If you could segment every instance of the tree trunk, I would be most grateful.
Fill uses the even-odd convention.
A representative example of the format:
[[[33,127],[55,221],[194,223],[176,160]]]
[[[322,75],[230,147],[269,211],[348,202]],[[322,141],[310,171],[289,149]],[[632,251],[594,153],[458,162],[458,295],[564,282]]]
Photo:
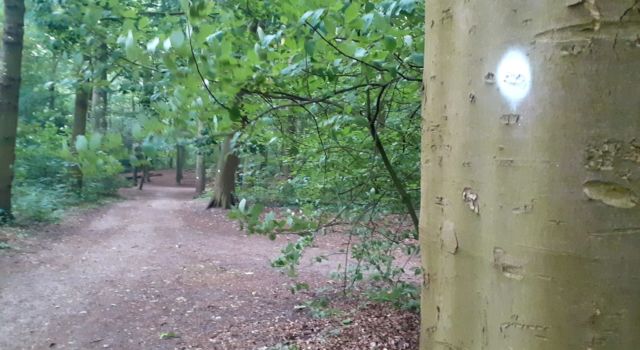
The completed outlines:
[[[637,2],[631,1],[531,1],[507,0],[500,2],[427,0],[424,121],[423,126],[421,242],[425,273],[422,303],[421,350],[451,349],[640,349],[640,272],[640,212],[638,194],[640,190],[640,117],[638,30],[640,26]]]
[[[231,144],[234,135],[232,134],[225,138],[224,142],[221,146],[221,152],[218,160],[218,164],[214,186],[213,196],[207,208],[223,208],[228,209],[236,204],[236,199],[234,194],[235,188],[236,172],[238,168],[240,161],[239,157],[235,154]]]
[[[177,145],[176,148],[176,182],[179,186],[180,185],[183,178],[183,174],[185,159],[185,150],[184,145]]]
[[[200,195],[205,192],[206,186],[206,175],[205,154],[200,149],[196,157],[196,182],[195,186],[196,194]],[[202,124],[203,123],[199,122],[198,127],[198,134],[201,135],[202,129]]]
[[[0,69],[0,222],[11,219],[11,194],[13,175],[13,166],[15,158],[15,150],[19,105],[24,25],[24,15],[25,9],[23,0],[4,0],[4,26],[2,58]]]
[[[147,179],[147,174],[146,157],[140,144],[133,144],[133,151],[136,162],[136,164],[133,164],[133,178],[134,186],[138,186],[139,190],[142,190],[144,183]],[[138,184],[138,177],[141,180]]]
[[[106,133],[108,125],[107,118],[108,98],[108,94],[107,89],[103,87],[95,86],[92,93],[92,114],[94,125],[94,130],[102,134]],[[106,70],[103,76],[99,78],[106,80]]]
[[[200,195],[205,192],[206,186],[206,175],[205,154],[198,154],[196,158],[196,194]]]
[[[51,78],[52,80],[48,88],[50,93],[49,95],[48,106],[49,111],[55,111],[56,99],[56,85],[55,81],[57,73],[59,60],[57,56],[58,55],[54,53],[53,57],[52,68],[52,73]]]
[[[286,160],[287,161],[282,163],[281,170],[284,178],[288,179],[291,178],[291,168],[290,164],[297,153],[297,147],[292,141],[288,141],[292,144],[285,144],[282,149],[283,155]],[[294,138],[297,132],[296,117],[287,117],[286,130],[282,130],[283,133],[289,133],[290,138]]]
[[[76,146],[76,141],[78,136],[87,134],[86,133],[89,93],[87,89],[84,85],[84,82],[80,81],[76,91],[74,113],[74,120],[73,124],[71,146],[74,153],[77,153]],[[72,176],[76,182],[75,189],[79,192],[81,192],[83,185],[83,176],[80,164],[76,164],[71,171]]]

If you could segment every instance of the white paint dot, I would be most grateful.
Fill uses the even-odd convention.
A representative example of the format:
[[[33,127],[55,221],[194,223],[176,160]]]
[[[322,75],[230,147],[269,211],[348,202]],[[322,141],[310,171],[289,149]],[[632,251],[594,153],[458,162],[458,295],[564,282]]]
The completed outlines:
[[[503,57],[500,62],[497,69],[497,83],[501,93],[511,104],[514,110],[518,103],[527,96],[531,88],[531,81],[532,79],[529,61],[525,54],[518,50],[509,50]]]

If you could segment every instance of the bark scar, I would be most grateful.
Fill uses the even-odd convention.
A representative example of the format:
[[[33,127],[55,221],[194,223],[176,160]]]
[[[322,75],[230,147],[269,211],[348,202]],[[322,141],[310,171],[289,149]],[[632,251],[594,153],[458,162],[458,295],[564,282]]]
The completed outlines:
[[[579,5],[583,5],[589,12],[590,15],[593,19],[593,30],[596,31],[600,29],[601,22],[602,16],[601,11],[600,11],[596,2],[598,0],[569,0],[566,7],[574,7]]]

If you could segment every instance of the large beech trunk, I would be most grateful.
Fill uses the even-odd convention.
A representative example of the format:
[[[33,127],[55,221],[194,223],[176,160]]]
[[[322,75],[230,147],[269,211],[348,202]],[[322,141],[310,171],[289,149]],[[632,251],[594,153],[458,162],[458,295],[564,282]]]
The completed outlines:
[[[19,98],[21,78],[21,71],[24,25],[24,0],[4,0],[4,26],[2,56],[0,71],[0,223],[11,218],[11,195],[13,175],[13,166],[15,158],[15,150],[19,105]]]
[[[233,134],[226,137],[225,140],[221,146],[221,152],[219,156],[217,170],[212,197],[207,208],[223,208],[228,209],[237,203],[234,193],[235,189],[236,174],[240,161],[239,157],[235,154],[231,144],[233,138]]]
[[[422,303],[421,349],[520,349],[524,350],[607,349],[640,349],[640,296],[640,167],[640,63],[638,2],[633,0],[585,1],[538,0],[470,1],[427,0],[424,116],[423,127],[421,242],[425,273]]]

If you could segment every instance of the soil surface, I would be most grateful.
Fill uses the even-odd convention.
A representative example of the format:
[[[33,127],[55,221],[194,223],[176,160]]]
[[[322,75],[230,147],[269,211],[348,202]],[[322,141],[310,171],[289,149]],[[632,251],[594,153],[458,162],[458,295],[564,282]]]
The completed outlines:
[[[248,236],[229,220],[223,210],[203,211],[206,201],[193,199],[192,179],[187,178],[181,186],[174,186],[171,173],[165,173],[144,186],[143,191],[133,188],[123,189],[120,194],[124,200],[69,216],[59,224],[43,226],[26,236],[19,238],[5,232],[5,238],[14,249],[0,250],[0,349],[268,349],[277,344],[297,344],[302,349],[415,349],[417,338],[417,316],[385,306],[350,300],[337,301],[344,309],[338,318],[314,319],[301,305],[317,296],[310,292],[290,294],[290,278],[270,267],[270,262],[291,237],[279,237],[275,242],[260,236]],[[301,278],[315,287],[333,285],[327,274],[339,264],[337,258],[304,269]],[[310,255],[335,253],[343,244],[343,237],[329,235],[314,247]],[[389,328],[389,324],[399,324],[398,329]]]

